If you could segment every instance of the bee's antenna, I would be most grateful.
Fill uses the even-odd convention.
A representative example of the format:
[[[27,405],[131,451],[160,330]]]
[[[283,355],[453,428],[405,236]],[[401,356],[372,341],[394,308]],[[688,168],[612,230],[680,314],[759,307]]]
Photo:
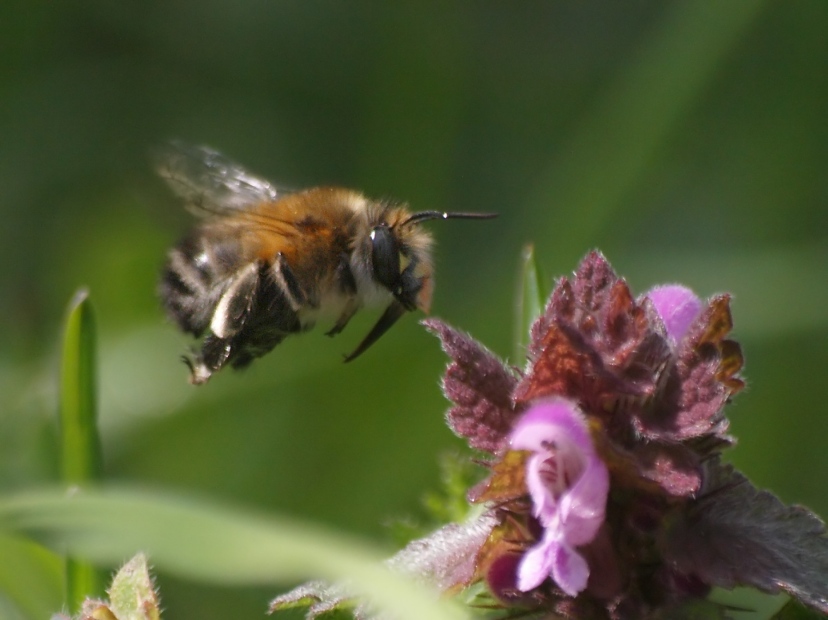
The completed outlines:
[[[412,214],[409,218],[402,222],[402,225],[408,225],[436,219],[490,219],[499,216],[495,213],[470,213],[452,212],[430,211],[426,211]]]

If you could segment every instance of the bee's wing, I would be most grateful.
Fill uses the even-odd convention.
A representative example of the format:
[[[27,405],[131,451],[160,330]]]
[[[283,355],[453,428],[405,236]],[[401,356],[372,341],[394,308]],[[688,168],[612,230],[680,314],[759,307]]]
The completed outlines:
[[[273,201],[291,192],[277,187],[268,181],[250,174],[239,165],[209,147],[188,145],[175,140],[157,150],[154,156],[157,173],[165,179],[174,192],[184,200],[188,209],[200,216],[224,215],[249,208],[263,202]]]

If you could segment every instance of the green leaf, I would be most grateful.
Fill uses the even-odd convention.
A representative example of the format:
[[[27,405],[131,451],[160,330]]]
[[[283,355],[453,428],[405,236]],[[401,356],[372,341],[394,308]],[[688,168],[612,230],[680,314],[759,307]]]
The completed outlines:
[[[806,607],[794,599],[790,599],[775,615],[772,616],[771,620],[817,620],[821,618],[825,618],[825,615],[815,610]]]
[[[525,358],[530,335],[531,326],[543,311],[545,300],[548,293],[544,287],[540,271],[536,264],[534,244],[527,244],[522,251],[515,310],[514,359],[516,363]]]
[[[694,574],[704,582],[723,588],[750,586],[769,594],[786,593],[828,616],[828,539],[823,521],[804,507],[787,505],[770,492],[756,487],[742,474],[729,465],[723,465],[714,460],[707,464],[705,482],[708,493],[675,518],[664,533],[662,547],[665,557],[670,557],[675,569],[687,574]]]
[[[97,382],[95,321],[87,290],[82,289],[76,293],[70,305],[65,327],[60,376],[60,407],[61,479],[70,486],[80,485],[99,479],[101,475],[101,453],[97,425]],[[77,612],[86,596],[100,593],[101,584],[95,569],[87,564],[68,557],[66,561],[67,601],[71,612]]]
[[[466,456],[455,453],[445,453],[439,457],[439,461],[441,477],[441,490],[428,493],[424,496],[424,504],[429,516],[435,523],[440,524],[465,521],[468,517],[471,507],[467,498],[468,490],[480,477],[480,467]],[[419,536],[426,535],[428,531],[422,531]]]
[[[347,581],[348,587],[380,608],[402,619],[456,620],[465,616],[458,608],[438,601],[434,593],[391,572],[381,564],[379,555],[357,542],[313,526],[284,518],[268,517],[202,500],[162,494],[111,488],[99,490],[83,490],[71,495],[50,490],[20,494],[0,500],[0,530],[30,534],[50,545],[99,562],[116,563],[140,550],[146,553],[158,569],[186,578],[228,585],[252,585],[320,578],[333,582]]]
[[[84,608],[84,617],[88,615],[93,618],[114,618],[118,620],[160,620],[159,600],[150,574],[146,556],[142,553],[138,553],[122,567],[116,573],[108,590],[109,594],[109,602],[88,600]]]
[[[0,534],[0,592],[7,596],[20,612],[29,618],[46,618],[59,609],[62,603],[62,576],[63,564],[61,558],[39,545],[23,538],[4,535]]]

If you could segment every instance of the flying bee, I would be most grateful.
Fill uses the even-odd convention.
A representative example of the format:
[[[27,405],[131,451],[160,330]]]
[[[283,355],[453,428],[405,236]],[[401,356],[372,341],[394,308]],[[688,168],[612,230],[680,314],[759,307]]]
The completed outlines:
[[[200,350],[184,360],[190,369],[192,384],[201,384],[226,365],[241,369],[274,348],[288,335],[310,330],[320,318],[334,320],[326,335],[338,335],[362,306],[386,305],[378,321],[345,361],[351,361],[368,349],[406,312],[418,309],[428,312],[433,291],[432,236],[419,225],[428,220],[457,218],[474,219],[496,217],[492,214],[427,211],[411,214],[404,205],[371,200],[356,191],[335,187],[319,187],[293,193],[253,175],[212,149],[173,143],[158,155],[158,172],[202,221],[169,253],[160,284],[160,296],[167,312],[183,331],[201,339]]]

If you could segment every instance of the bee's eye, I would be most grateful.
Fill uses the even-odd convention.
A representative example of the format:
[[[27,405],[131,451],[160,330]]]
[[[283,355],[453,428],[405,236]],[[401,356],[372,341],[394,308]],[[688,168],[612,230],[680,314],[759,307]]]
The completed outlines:
[[[393,292],[394,287],[398,284],[400,273],[400,256],[398,243],[391,229],[385,224],[374,228],[370,234],[372,249],[372,264],[373,274],[378,282]]]

